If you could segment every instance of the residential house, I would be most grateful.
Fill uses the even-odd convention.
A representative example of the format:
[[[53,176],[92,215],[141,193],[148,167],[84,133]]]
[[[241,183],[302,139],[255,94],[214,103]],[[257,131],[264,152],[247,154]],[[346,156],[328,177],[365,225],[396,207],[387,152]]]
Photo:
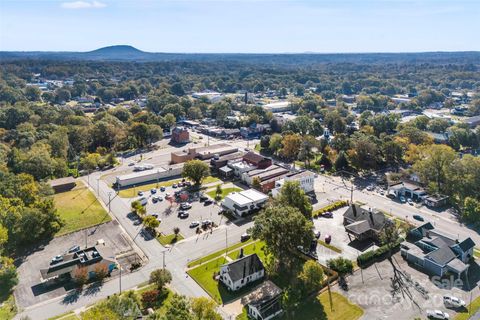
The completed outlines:
[[[404,241],[401,245],[401,254],[404,259],[413,264],[421,268],[427,273],[439,276],[443,276],[448,272],[453,273],[460,277],[468,272],[469,262],[472,258],[475,244],[470,237],[461,239],[436,230],[434,226],[428,222],[410,231],[407,237],[407,241]]]
[[[347,233],[356,239],[362,241],[367,240],[371,240],[375,241],[379,240],[380,235],[386,225],[392,222],[382,213],[376,210],[369,209],[365,209],[356,204],[352,204],[345,212],[343,216],[344,218],[343,224]]]
[[[263,284],[246,296],[241,299],[242,305],[246,306],[249,318],[260,320],[269,320],[279,316],[283,312],[281,300],[282,290],[268,279]]]
[[[176,127],[172,130],[171,141],[172,143],[177,144],[185,144],[189,142],[190,141],[189,137],[189,133],[187,129],[183,127]]]
[[[226,286],[228,290],[232,291],[236,291],[255,281],[263,278],[265,274],[265,269],[259,257],[255,254],[251,254],[240,258],[236,260],[229,263],[222,265],[220,271],[219,280]]]

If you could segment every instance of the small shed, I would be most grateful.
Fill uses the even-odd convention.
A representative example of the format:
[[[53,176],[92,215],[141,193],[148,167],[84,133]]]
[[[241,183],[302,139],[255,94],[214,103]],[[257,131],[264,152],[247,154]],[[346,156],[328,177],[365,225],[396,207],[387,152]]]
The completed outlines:
[[[49,184],[53,189],[55,193],[59,193],[69,191],[73,189],[76,185],[76,181],[73,177],[69,176],[70,177],[66,177],[52,180],[49,181]]]

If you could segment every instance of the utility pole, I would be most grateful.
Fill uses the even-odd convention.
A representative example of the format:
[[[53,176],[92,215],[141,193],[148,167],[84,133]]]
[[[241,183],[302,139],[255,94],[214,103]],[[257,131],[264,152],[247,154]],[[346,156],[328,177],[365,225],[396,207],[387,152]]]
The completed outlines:
[[[165,265],[166,267],[165,262],[165,251],[166,250],[162,251],[163,259],[163,269],[165,269]]]
[[[351,199],[350,200],[352,206],[353,204],[353,193],[354,189],[352,184],[351,189]]]
[[[119,292],[121,295],[122,290],[121,281],[122,270],[120,265],[119,267],[119,272],[120,270],[119,279]]]
[[[97,197],[99,197],[99,178],[97,178]]]
[[[226,244],[225,251],[226,251],[225,255],[227,255],[228,251],[228,230],[226,227],[225,232],[226,230],[225,237]]]
[[[85,229],[85,248],[89,247],[88,246],[87,243],[88,235],[87,230],[89,229]]]
[[[108,194],[109,198],[108,206],[109,212],[110,215],[111,211],[111,197],[112,193],[111,190]]]

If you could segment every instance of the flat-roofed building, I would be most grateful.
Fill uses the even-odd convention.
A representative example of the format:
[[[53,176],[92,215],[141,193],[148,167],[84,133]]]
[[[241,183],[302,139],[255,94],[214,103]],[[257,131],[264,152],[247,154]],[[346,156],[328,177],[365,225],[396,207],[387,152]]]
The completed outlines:
[[[216,144],[218,145],[213,145],[205,147],[197,148],[191,148],[180,151],[174,152],[171,153],[171,163],[180,163],[195,159],[207,160],[212,158],[216,156],[216,155],[221,156],[232,153],[237,152],[239,148],[226,144]]]
[[[257,178],[262,182],[269,179],[280,176],[289,172],[290,172],[288,169],[281,167],[277,165],[273,165],[269,167],[264,169],[258,169],[247,172],[242,174],[242,179],[246,184],[251,185],[252,185],[254,180]]]
[[[239,216],[242,216],[254,210],[259,209],[268,201],[268,196],[256,190],[252,189],[248,189],[240,192],[233,192],[226,196],[221,205],[228,210]]]
[[[70,176],[71,177],[67,177],[51,180],[49,182],[50,186],[52,187],[55,193],[59,193],[68,191],[72,189],[76,186],[76,182],[74,178]]]
[[[315,175],[313,172],[306,170],[302,171],[296,172],[289,174],[287,174],[284,178],[279,180],[275,182],[275,187],[272,191],[273,197],[276,197],[279,193],[281,189],[286,181],[297,181],[300,187],[305,193],[309,193],[314,192],[314,183]]]
[[[236,152],[234,153],[228,154],[217,158],[215,157],[210,160],[210,165],[213,170],[218,170],[218,169],[227,165],[229,161],[234,161],[240,159],[244,156],[245,152]]]

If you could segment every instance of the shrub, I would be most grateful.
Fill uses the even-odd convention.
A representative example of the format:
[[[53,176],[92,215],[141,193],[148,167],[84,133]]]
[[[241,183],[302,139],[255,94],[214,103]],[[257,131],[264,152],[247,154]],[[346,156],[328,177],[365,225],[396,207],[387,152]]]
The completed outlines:
[[[336,210],[340,208],[344,207],[348,205],[348,202],[344,200],[340,200],[326,206],[319,209],[313,212],[312,216],[315,218],[318,217],[327,212]]]
[[[142,293],[142,299],[141,297],[143,307],[146,308],[152,308],[156,306],[159,299],[160,291],[158,290],[149,290],[151,291],[146,291]]]
[[[358,256],[357,260],[358,266],[363,267],[361,268],[367,267],[373,263],[382,260],[389,251],[389,245],[384,245],[375,250],[369,251]],[[399,247],[401,242],[403,242],[403,238],[399,238],[395,244],[391,248],[392,252],[396,252],[397,251]]]

